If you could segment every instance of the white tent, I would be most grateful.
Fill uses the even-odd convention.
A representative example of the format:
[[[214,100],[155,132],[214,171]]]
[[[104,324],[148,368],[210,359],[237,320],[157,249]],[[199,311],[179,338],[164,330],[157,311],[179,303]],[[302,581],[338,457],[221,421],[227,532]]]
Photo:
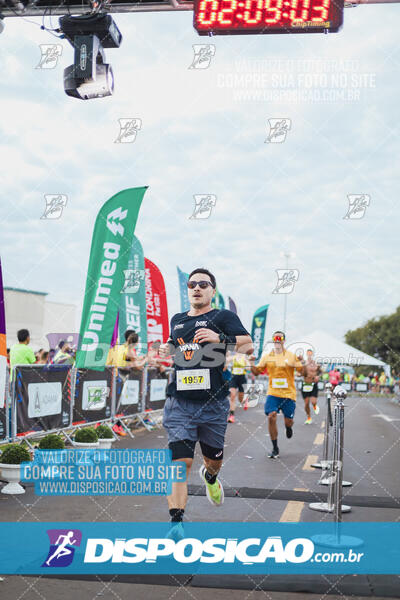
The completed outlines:
[[[322,331],[316,331],[305,336],[301,342],[293,343],[288,345],[287,349],[295,352],[301,349],[305,355],[307,349],[312,348],[315,354],[315,360],[322,364],[350,365],[354,367],[364,365],[383,368],[386,372],[390,370],[390,366],[380,360],[366,354],[337,339]]]

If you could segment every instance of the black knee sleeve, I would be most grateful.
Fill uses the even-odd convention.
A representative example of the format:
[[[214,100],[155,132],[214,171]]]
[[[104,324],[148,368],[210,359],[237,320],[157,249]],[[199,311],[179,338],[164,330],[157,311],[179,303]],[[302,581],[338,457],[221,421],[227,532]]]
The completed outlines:
[[[181,440],[169,443],[169,447],[172,452],[172,460],[175,460],[183,458],[193,458],[194,454],[195,446],[196,442],[191,440],[185,439],[187,440]]]

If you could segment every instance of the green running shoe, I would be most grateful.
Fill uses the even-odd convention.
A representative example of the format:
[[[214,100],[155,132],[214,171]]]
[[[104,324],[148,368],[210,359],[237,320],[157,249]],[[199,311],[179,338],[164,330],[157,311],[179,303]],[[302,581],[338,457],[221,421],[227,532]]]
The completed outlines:
[[[213,505],[217,506],[221,506],[224,501],[224,492],[223,487],[221,483],[218,478],[216,480],[214,484],[209,484],[205,477],[206,468],[203,464],[199,470],[199,475],[202,480],[206,485],[206,494],[208,499]]]

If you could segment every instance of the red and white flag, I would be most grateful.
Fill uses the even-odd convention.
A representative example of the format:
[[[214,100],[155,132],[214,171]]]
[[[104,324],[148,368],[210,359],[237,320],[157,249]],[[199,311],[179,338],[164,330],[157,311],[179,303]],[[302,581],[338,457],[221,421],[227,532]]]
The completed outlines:
[[[145,258],[145,281],[146,303],[147,325],[147,336],[148,346],[150,347],[152,343],[158,341],[164,344],[167,340],[169,335],[169,325],[167,301],[165,286],[163,277],[157,266],[149,259]]]

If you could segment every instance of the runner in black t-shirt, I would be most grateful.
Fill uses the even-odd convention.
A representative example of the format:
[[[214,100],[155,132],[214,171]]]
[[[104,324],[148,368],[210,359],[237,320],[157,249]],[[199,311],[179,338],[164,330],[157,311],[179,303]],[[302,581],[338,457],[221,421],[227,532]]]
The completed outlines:
[[[229,404],[223,371],[227,346],[251,355],[253,348],[251,338],[236,314],[228,310],[211,309],[211,300],[215,294],[216,284],[215,278],[207,269],[196,269],[190,274],[188,282],[188,292],[191,308],[188,312],[175,314],[171,320],[170,336],[168,342],[160,347],[160,356],[174,355],[175,368],[174,379],[169,385],[163,423],[168,433],[169,446],[172,451],[172,459],[184,461],[187,467],[187,479],[193,461],[195,445],[199,440],[204,461],[199,473],[206,486],[207,499],[216,506],[222,505],[224,498],[223,487],[217,476],[222,464],[224,442]],[[187,499],[187,481],[173,484],[172,494],[167,498],[172,522],[182,521]]]

